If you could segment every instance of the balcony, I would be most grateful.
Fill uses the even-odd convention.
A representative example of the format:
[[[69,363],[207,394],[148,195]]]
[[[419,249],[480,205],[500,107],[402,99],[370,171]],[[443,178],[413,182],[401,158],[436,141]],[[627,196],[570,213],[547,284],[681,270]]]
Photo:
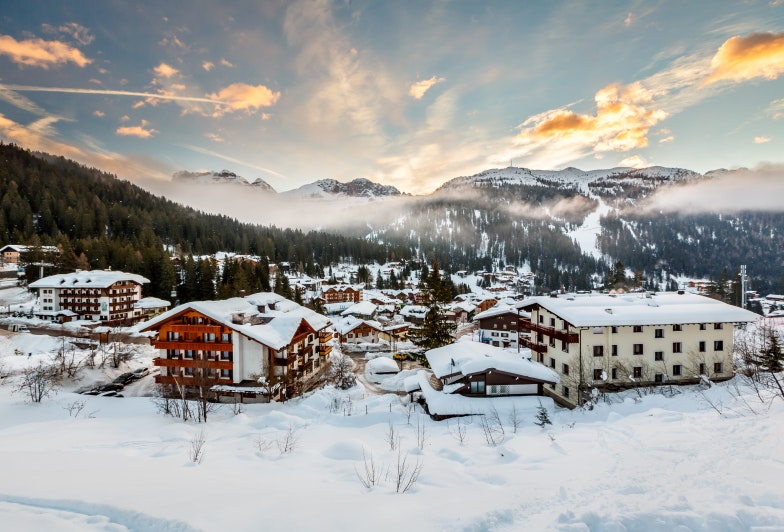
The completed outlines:
[[[207,351],[233,351],[233,344],[231,343],[196,341],[187,341],[181,340],[171,341],[159,339],[153,342],[153,347],[160,349],[198,350]]]
[[[548,327],[533,323],[534,322],[521,323],[521,330],[526,330],[544,334],[552,338],[570,343],[579,343],[579,335],[576,333],[569,333],[565,330],[560,330],[553,327]]]
[[[325,356],[331,353],[332,349],[332,345],[330,344],[320,344],[318,347],[318,352],[320,356]]]
[[[181,359],[177,358],[171,359],[161,357],[153,359],[153,364],[160,367],[205,368],[220,370],[226,369],[229,370],[233,369],[233,362],[229,360],[211,359]]]
[[[531,349],[531,351],[538,353],[543,353],[547,352],[548,346],[534,342],[524,337],[521,341],[521,346],[527,348]]]

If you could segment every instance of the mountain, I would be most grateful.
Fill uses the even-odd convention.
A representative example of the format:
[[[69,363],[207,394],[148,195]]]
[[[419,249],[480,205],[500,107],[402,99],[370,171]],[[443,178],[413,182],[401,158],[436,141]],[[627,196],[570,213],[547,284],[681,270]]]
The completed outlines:
[[[176,183],[201,184],[227,184],[253,187],[256,189],[267,192],[275,192],[272,186],[262,179],[258,178],[251,182],[245,178],[234,173],[228,170],[223,170],[220,172],[198,172],[180,171],[173,174],[172,181]]]
[[[373,199],[394,196],[400,196],[401,192],[393,186],[387,186],[379,184],[363,178],[359,178],[348,182],[343,183],[333,179],[324,179],[311,183],[290,191],[284,192],[281,194],[293,197],[306,198],[335,198],[344,197]]]

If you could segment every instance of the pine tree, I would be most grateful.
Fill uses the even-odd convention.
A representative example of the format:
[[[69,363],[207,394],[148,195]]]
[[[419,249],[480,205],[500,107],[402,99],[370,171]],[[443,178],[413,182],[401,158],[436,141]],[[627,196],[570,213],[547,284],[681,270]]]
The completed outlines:
[[[457,325],[446,318],[445,304],[451,301],[451,292],[450,285],[444,282],[441,278],[437,262],[434,261],[432,267],[423,281],[423,290],[427,293],[430,305],[422,324],[412,328],[409,332],[409,339],[416,345],[426,350],[437,348],[454,342],[452,335]]]
[[[543,428],[547,425],[551,425],[552,423],[549,417],[548,411],[541,403],[539,400],[538,414],[537,412],[535,424]]]

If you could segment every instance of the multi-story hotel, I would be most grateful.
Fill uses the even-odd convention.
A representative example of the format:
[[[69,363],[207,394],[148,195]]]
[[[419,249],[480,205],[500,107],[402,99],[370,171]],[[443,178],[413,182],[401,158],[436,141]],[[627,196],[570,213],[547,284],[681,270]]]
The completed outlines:
[[[160,356],[153,361],[161,369],[156,379],[157,383],[195,388],[210,388],[222,394],[245,400],[263,398],[284,399],[298,393],[308,380],[322,369],[331,350],[329,320],[321,315],[273,293],[261,293],[227,300],[190,302],[174,308],[143,324],[139,330],[158,332],[152,344],[160,350]]]
[[[142,285],[150,281],[143,276],[118,271],[95,270],[54,275],[42,278],[30,284],[29,288],[38,290],[38,309],[35,316],[55,320],[64,315],[77,319],[101,322],[108,325],[128,324],[139,320],[142,312],[134,306],[141,299]]]
[[[703,376],[715,380],[724,380],[733,376],[733,333],[736,326],[756,321],[759,316],[749,311],[700,295],[679,292],[606,295],[596,294],[565,294],[554,297],[534,297],[521,302],[518,308],[531,314],[530,321],[522,320],[521,327],[532,336],[520,338],[522,345],[530,348],[534,359],[555,370],[561,379],[559,384],[550,386],[549,394],[556,400],[569,406],[581,405],[593,388],[610,390],[633,386],[696,382]]]

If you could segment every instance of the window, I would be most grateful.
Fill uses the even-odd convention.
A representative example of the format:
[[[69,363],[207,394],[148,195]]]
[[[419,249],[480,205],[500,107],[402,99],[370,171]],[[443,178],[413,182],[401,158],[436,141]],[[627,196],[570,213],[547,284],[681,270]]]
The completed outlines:
[[[567,353],[569,352],[569,345],[567,341],[563,340],[561,343],[561,350]]]
[[[700,363],[699,366],[699,371],[700,375],[704,375],[706,372],[706,364],[704,363]]]
[[[672,327],[673,331],[678,332],[682,331],[682,325],[678,324],[673,324]]]
[[[675,376],[681,376],[682,374],[682,366],[679,364],[677,364],[672,366],[672,375]]]
[[[563,365],[562,363],[562,373],[565,375],[569,375],[569,365],[564,363]]]
[[[720,363],[714,363],[714,373],[723,373],[723,364],[719,362]]]
[[[184,357],[187,359],[192,359],[194,356],[194,351],[192,350],[185,350],[184,353]]]
[[[706,330],[706,324],[702,323],[700,324],[699,325],[699,330],[702,331]]]
[[[221,359],[224,360],[230,360],[231,358],[231,352],[227,351],[221,351]]]
[[[604,328],[602,327],[593,327],[592,331],[594,335],[595,334],[603,334],[604,332]]]
[[[485,381],[481,380],[482,381],[471,381],[470,386],[470,392],[473,393],[477,394],[481,393],[485,393]]]
[[[167,336],[167,340],[170,341],[175,341],[179,340],[179,332],[168,331]]]
[[[664,375],[661,373],[656,373],[654,377],[654,382],[657,383],[663,383],[664,378],[663,380]]]
[[[633,344],[633,351],[634,355],[642,355],[643,353],[643,344]]]
[[[639,366],[635,367],[633,367],[633,377],[636,378],[642,378],[643,376],[643,368]]]
[[[656,361],[663,361],[664,359],[664,352],[662,351],[656,351],[654,355],[655,362]]]
[[[714,323],[714,330],[719,330],[723,329],[723,323]]]
[[[664,337],[663,330],[662,328],[656,328],[654,331],[654,337],[657,338],[662,338]]]
[[[553,390],[555,390],[555,386],[556,387],[555,383],[550,383],[550,388]]]
[[[593,372],[593,380],[603,380],[603,377],[604,373],[602,369],[594,369]]]
[[[633,327],[633,332],[636,333],[641,333],[642,331],[642,326],[636,325],[634,326]]]
[[[682,353],[682,343],[680,342],[674,342],[673,345],[672,349],[673,353]]]
[[[611,328],[611,332],[614,334],[618,333],[618,327],[616,326],[612,326]]]
[[[184,368],[184,375],[187,376],[193,376],[193,368],[189,367],[185,367],[187,368]]]
[[[714,343],[714,351],[723,351],[723,341],[721,340],[715,340]]]
[[[562,389],[562,396],[567,397],[569,397],[570,392],[569,387],[563,386]]]
[[[538,317],[538,321],[539,323],[543,323],[544,322],[544,318],[543,315],[540,314]]]
[[[613,380],[617,380],[618,378],[618,369],[616,368],[612,368],[611,371],[611,379]]]
[[[556,363],[554,358],[551,357],[549,360],[550,364],[550,367],[554,369],[556,367]]]
[[[549,337],[549,342],[548,342],[550,347],[555,347],[555,338],[553,337]]]
[[[551,317],[549,321],[551,327],[555,327],[555,318]]]
[[[705,341],[700,341],[698,345],[698,351],[701,352],[705,352],[706,350],[706,345]]]
[[[215,333],[204,333],[204,342],[215,342],[216,337]]]
[[[601,345],[597,345],[593,346],[593,356],[595,357],[599,357],[603,356],[603,346]]]
[[[226,369],[222,369],[221,372],[221,378],[230,378],[232,377],[231,372],[232,374],[232,370]]]
[[[618,348],[617,344],[613,344],[611,347],[611,356],[618,356]]]

